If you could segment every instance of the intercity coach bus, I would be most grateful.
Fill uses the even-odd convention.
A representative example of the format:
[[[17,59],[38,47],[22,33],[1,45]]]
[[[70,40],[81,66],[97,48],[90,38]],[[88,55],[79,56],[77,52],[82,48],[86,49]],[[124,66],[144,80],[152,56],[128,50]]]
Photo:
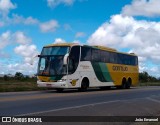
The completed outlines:
[[[119,52],[115,49],[107,47],[101,46],[96,46],[82,45],[71,43],[63,43],[59,44],[53,44],[44,46],[40,55],[38,55],[39,59],[37,77],[37,83],[38,87],[42,87],[53,88],[60,92],[67,88],[77,88],[82,91],[86,91],[90,87],[98,87],[102,89],[108,88],[112,86],[116,86],[117,88],[128,89],[132,86],[136,86],[138,82],[138,76],[139,72],[138,65],[138,57],[133,53],[127,53]]]

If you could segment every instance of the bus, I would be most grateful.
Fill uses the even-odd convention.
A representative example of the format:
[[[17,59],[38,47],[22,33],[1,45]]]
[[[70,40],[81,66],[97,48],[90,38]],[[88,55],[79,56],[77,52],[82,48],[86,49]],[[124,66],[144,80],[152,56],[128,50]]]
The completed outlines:
[[[86,91],[89,87],[98,87],[104,89],[114,86],[118,88],[128,89],[132,86],[136,86],[138,83],[139,70],[138,67],[138,56],[133,53],[129,53],[119,52],[115,49],[107,47],[101,46],[95,46],[83,45],[72,43],[63,43],[59,44],[53,44],[44,46],[40,55],[38,55],[39,59],[37,75],[37,83],[38,87],[55,88],[58,92],[62,92],[64,89],[71,88],[77,88],[82,91]]]

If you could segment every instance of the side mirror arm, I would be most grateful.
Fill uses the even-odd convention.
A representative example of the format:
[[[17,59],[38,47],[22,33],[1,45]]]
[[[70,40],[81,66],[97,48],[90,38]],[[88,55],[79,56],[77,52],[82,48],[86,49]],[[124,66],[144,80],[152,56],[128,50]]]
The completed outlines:
[[[30,61],[30,65],[33,65],[35,57],[36,58],[41,56],[39,55],[35,55],[37,56],[32,57]]]
[[[63,63],[65,65],[67,65],[68,61],[69,54],[68,53],[64,56]]]

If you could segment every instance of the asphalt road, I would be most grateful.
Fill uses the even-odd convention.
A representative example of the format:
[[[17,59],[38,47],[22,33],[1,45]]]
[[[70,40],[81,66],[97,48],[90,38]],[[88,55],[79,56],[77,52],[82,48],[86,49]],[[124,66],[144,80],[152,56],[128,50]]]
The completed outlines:
[[[66,90],[62,93],[57,93],[53,89],[52,91],[20,92],[16,92],[0,93],[0,116],[160,116],[160,87],[138,87],[125,90],[120,90],[114,89],[107,90],[91,89],[86,92],[79,92],[76,90]]]

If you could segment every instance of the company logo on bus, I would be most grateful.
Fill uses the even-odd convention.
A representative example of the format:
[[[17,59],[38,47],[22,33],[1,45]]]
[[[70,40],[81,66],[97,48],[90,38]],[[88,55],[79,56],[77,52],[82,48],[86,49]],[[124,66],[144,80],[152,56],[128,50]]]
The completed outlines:
[[[120,66],[114,66],[111,68],[115,71],[128,71],[128,67]]]

